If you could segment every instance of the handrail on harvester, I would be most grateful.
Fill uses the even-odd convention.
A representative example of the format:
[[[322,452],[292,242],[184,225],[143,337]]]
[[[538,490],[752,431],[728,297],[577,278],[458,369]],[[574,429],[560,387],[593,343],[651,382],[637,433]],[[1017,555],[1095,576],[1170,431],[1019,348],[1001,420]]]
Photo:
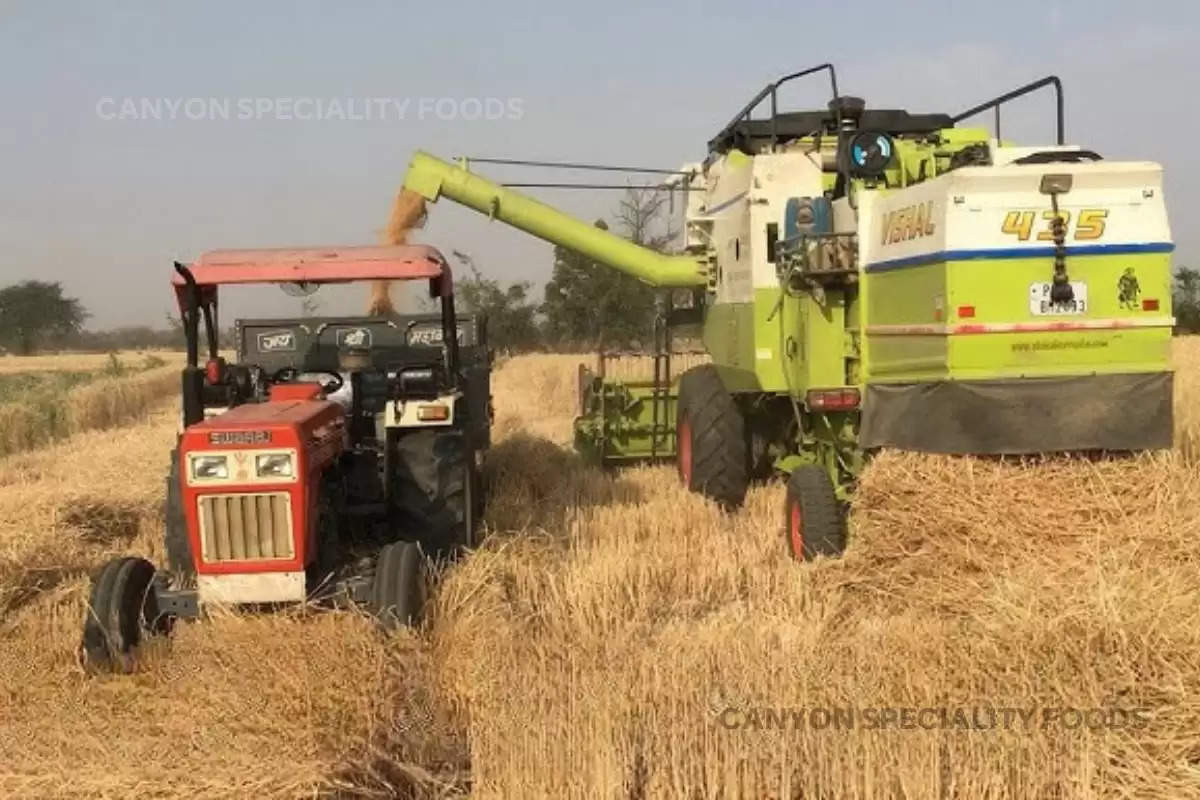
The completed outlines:
[[[667,288],[699,287],[707,283],[704,263],[696,256],[664,254],[642,246],[576,218],[514,190],[502,186],[470,171],[465,163],[453,164],[418,150],[411,160],[403,187],[421,195],[429,202],[435,202],[442,196],[552,243],[563,246],[635,277],[653,286]]]
[[[1057,145],[1065,145],[1064,120],[1064,107],[1063,90],[1061,81],[1057,76],[1051,75],[1018,88],[966,110],[952,117],[952,121],[956,124],[961,121],[989,109],[995,109],[995,133],[998,140],[1000,136],[1000,106],[1012,100],[1030,93],[1046,86],[1053,86],[1055,92],[1056,126]]]

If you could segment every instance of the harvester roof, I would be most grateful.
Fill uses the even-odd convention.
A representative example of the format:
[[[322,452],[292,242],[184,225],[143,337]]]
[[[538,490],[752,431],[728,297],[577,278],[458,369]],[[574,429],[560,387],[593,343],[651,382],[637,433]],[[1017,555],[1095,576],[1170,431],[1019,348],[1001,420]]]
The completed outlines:
[[[451,270],[438,249],[425,245],[397,246],[345,246],[227,250],[215,250],[204,253],[189,267],[198,287],[209,288],[224,284],[290,283],[303,285],[371,280],[429,280],[432,296],[446,296],[452,293]],[[177,272],[171,279],[178,293],[186,286],[186,278]]]

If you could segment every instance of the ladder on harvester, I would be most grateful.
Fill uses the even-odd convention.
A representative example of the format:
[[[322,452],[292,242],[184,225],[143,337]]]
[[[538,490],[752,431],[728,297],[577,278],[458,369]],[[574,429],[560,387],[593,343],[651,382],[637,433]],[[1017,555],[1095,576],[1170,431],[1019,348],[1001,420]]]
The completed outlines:
[[[653,385],[651,392],[652,420],[650,436],[651,440],[651,460],[658,457],[660,449],[666,448],[666,452],[675,452],[669,438],[674,435],[674,426],[669,423],[669,399],[671,384],[671,357],[672,339],[669,318],[672,303],[670,292],[659,295],[656,305],[658,306],[654,324]]]

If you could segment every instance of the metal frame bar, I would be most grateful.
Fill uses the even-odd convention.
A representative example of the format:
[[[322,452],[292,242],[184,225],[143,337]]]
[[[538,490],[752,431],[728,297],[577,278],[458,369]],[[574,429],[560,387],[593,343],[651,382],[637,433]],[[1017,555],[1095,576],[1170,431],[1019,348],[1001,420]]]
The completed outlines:
[[[1057,76],[1051,75],[1025,85],[960,113],[952,118],[952,122],[957,123],[986,110],[995,108],[996,135],[999,139],[1000,105],[1049,85],[1054,86],[1056,98],[1057,145],[1065,145],[1064,122],[1064,100],[1061,80]]]
[[[783,76],[765,87],[722,128],[714,138],[718,140],[739,123],[750,119],[750,115],[765,98],[770,97],[771,103],[771,146],[773,151],[777,142],[776,118],[777,114],[777,92],[780,86],[795,79],[822,71],[829,71],[833,100],[839,96],[835,69],[831,63],[824,63],[813,67]]]

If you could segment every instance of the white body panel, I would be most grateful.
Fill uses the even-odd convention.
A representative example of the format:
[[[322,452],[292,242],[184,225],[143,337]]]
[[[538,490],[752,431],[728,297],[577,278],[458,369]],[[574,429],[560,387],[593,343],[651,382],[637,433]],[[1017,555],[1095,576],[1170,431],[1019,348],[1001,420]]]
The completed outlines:
[[[216,575],[197,575],[197,585],[200,604],[222,605],[283,602],[300,602],[306,599],[306,580],[304,571],[288,572],[237,573]]]
[[[996,167],[964,167],[912,187],[887,193],[867,192],[862,195],[859,208],[860,262],[868,267],[924,255],[944,253],[951,257],[987,250],[1043,250],[1054,247],[1049,235],[1051,200],[1039,190],[1043,174],[1071,174],[1072,190],[1059,196],[1059,211],[1070,213],[1065,244],[1067,248],[1170,244],[1171,235],[1162,194],[1162,166],[1149,162],[1100,162],[1080,164],[1009,165]],[[1026,237],[1004,231],[1008,214],[1030,212],[1034,223]],[[1080,211],[1103,211],[1103,232],[1095,237],[1079,227]]]
[[[462,395],[459,391],[446,395],[442,395],[435,399],[425,400],[393,401],[388,403],[385,409],[384,420],[385,427],[430,427],[449,426],[453,424],[455,403]],[[449,410],[446,420],[423,421],[418,418],[418,410],[421,405],[439,404],[447,406]]]
[[[769,261],[766,232],[769,223],[776,223],[782,236],[786,203],[790,197],[821,196],[823,178],[821,168],[822,154],[795,150],[747,157],[739,154],[723,157],[710,164],[702,177],[693,181],[692,186],[703,188],[690,192],[687,213],[687,244],[693,248],[710,242],[717,256],[718,275],[716,302],[747,303],[752,301],[754,289],[778,286],[778,279],[774,264]]]

